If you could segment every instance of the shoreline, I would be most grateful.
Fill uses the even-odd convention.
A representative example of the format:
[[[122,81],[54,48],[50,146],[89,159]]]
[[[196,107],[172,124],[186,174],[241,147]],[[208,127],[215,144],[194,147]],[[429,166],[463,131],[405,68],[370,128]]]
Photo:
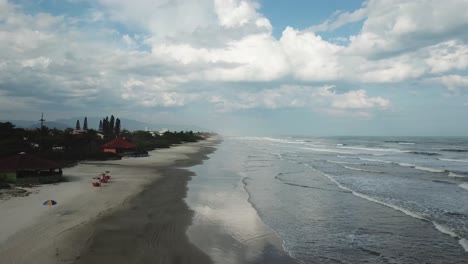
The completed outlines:
[[[76,166],[65,170],[64,174],[70,182],[51,185],[44,185],[31,189],[32,193],[25,197],[18,197],[0,202],[2,226],[0,230],[0,256],[3,263],[56,263],[60,262],[85,263],[93,263],[91,252],[97,252],[93,246],[95,241],[100,241],[99,228],[102,221],[127,210],[132,210],[134,201],[146,193],[153,187],[161,189],[165,182],[176,182],[167,180],[177,178],[167,176],[174,173],[179,181],[172,189],[179,191],[172,193],[160,193],[155,197],[173,199],[169,202],[177,201],[176,196],[185,194],[187,190],[186,182],[191,178],[190,172],[185,173],[180,167],[192,166],[201,162],[205,159],[208,152],[214,151],[213,145],[220,141],[217,137],[197,142],[184,144],[165,149],[152,151],[149,157],[134,159],[126,159],[115,161],[93,162],[83,162]],[[106,170],[110,170],[111,182],[100,188],[92,188],[91,183],[91,178]],[[46,208],[42,204],[42,200],[57,199],[58,207]],[[180,223],[186,225],[183,235],[191,220],[191,214],[181,217]],[[118,250],[105,244],[103,249],[118,254]],[[194,253],[198,251],[195,247],[188,243]],[[198,252],[199,259],[206,257],[203,253]],[[129,263],[122,258],[121,263]],[[184,203],[183,198],[178,199]],[[191,213],[187,207],[186,212]],[[24,248],[29,248],[25,253]]]
[[[218,147],[215,155],[202,164],[189,168],[197,175],[188,184],[189,189],[186,202],[194,212],[193,222],[187,231],[189,239],[216,263],[231,263],[236,264],[247,263],[296,264],[303,263],[294,258],[284,246],[285,242],[273,228],[265,223],[261,217],[260,213],[251,200],[250,194],[246,188],[245,178],[236,171],[236,156],[231,154],[231,149],[223,144]]]

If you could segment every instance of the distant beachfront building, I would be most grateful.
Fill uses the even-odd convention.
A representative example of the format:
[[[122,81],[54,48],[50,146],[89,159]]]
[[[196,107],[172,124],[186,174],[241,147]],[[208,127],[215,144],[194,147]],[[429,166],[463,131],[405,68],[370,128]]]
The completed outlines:
[[[160,136],[169,131],[168,129],[164,128],[158,131],[157,132]]]
[[[117,138],[113,140],[112,140],[101,146],[103,151],[103,152],[107,152],[120,154],[131,153],[136,151],[137,147],[136,145],[122,138]]]
[[[17,183],[48,183],[61,181],[62,173],[62,166],[55,162],[40,158],[23,152],[17,155],[4,159],[0,160],[0,177],[7,181]]]
[[[74,129],[71,134],[74,135],[80,135],[85,134],[89,131],[85,130],[80,130]]]

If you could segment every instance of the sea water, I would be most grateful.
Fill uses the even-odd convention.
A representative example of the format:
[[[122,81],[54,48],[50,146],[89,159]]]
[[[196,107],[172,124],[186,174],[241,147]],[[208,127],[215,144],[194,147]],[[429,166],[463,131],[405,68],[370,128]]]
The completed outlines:
[[[338,137],[332,138],[280,137],[276,138],[238,137],[226,138],[209,160],[192,170],[197,174],[189,184],[187,203],[195,212],[194,223],[188,233],[211,221],[212,225],[203,231],[208,234],[212,228],[219,228],[233,239],[232,245],[249,248],[255,243],[255,250],[246,258],[239,258],[230,263],[257,263],[265,258],[265,248],[275,248],[275,238],[281,241],[284,251],[298,261],[305,263],[468,263],[468,138],[430,138]],[[217,242],[213,241],[200,247],[211,256],[218,254],[217,262],[221,263],[230,245],[216,247]]]

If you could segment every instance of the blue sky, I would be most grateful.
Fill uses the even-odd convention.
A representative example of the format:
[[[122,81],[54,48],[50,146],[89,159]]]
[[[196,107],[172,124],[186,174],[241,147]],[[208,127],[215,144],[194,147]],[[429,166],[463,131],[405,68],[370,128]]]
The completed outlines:
[[[468,71],[468,18],[465,13],[468,8],[468,0],[429,1],[375,0],[362,1],[210,0],[95,0],[70,0],[14,1],[0,0],[0,119],[16,119],[35,120],[43,110],[49,120],[79,116],[103,116],[111,114],[152,123],[194,124],[231,135],[393,135],[468,136]]]

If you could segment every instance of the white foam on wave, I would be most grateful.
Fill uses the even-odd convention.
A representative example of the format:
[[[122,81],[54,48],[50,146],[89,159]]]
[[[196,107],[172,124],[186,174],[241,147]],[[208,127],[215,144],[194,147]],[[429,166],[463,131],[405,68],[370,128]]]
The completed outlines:
[[[337,155],[338,158],[347,159],[345,158],[353,159],[357,159],[355,157],[351,156]]]
[[[400,162],[393,162],[396,164],[400,166],[405,167],[415,168],[416,166],[416,165],[408,163],[402,163],[404,162],[398,163]]]
[[[243,183],[243,188],[247,195],[247,202],[249,203],[260,219],[261,222],[270,230],[275,234],[278,239],[282,241],[282,247],[285,252],[287,252],[290,257],[298,261],[298,263],[303,263],[302,261],[298,260],[293,256],[291,251],[287,248],[286,244],[286,240],[282,239],[278,232],[276,230],[266,223],[263,220],[260,216],[258,208],[254,206],[254,204],[251,199],[251,195],[247,188],[248,184],[246,180],[247,180],[249,175],[243,172],[239,172],[239,175],[243,177],[242,178],[241,182]],[[238,241],[242,243],[239,239]]]
[[[468,240],[464,238],[459,240],[459,244],[464,248],[465,252],[468,252]]]
[[[448,177],[461,178],[465,178],[466,176],[461,175],[451,172],[449,172]]]
[[[468,160],[451,159],[441,158],[439,158],[439,160],[444,161],[455,162],[468,163]]]
[[[446,234],[454,238],[457,238],[459,243],[463,248],[466,251],[464,252],[468,252],[468,240],[464,238],[462,238],[451,230],[451,229],[435,222],[432,222],[436,229],[442,233]]]
[[[360,160],[365,161],[377,162],[381,163],[392,164],[396,164],[400,166],[405,167],[414,168],[414,169],[428,172],[435,173],[442,173],[447,172],[446,170],[433,168],[415,165],[414,164],[399,162],[388,161],[376,159],[360,158],[359,157]]]
[[[357,154],[352,152],[341,151],[334,149],[326,149],[306,147],[302,147],[301,149],[313,151],[320,152],[336,153],[345,154]]]
[[[409,151],[400,150],[400,149],[382,148],[373,148],[359,147],[341,146],[336,148],[345,149],[361,150],[368,151],[386,152],[394,152],[405,153]]]
[[[343,162],[337,161],[327,160],[328,163],[339,164],[355,164],[353,163],[347,162]]]
[[[381,171],[369,170],[358,168],[347,166],[342,166],[345,168],[350,170],[359,171],[365,172],[376,173],[382,173]]]
[[[321,172],[320,172],[330,180],[335,183],[338,187],[342,189],[350,192],[354,195],[361,198],[365,199],[369,201],[381,204],[399,211],[402,212],[407,215],[415,218],[423,220],[428,220],[424,218],[424,217],[417,214],[408,210],[388,203],[378,200],[364,194],[355,191],[349,188],[344,186],[333,178],[333,177],[325,173]]]
[[[459,187],[464,189],[467,190],[468,190],[468,183],[463,183],[457,186],[459,186]]]
[[[400,142],[397,144],[404,145],[415,145],[415,143],[411,142]]]
[[[432,168],[419,166],[415,166],[414,168],[418,170],[434,173],[442,173],[447,171],[445,170]]]
[[[433,168],[421,166],[416,165],[408,163],[396,162],[392,162],[403,167],[408,167],[413,168],[417,170],[429,172],[434,173],[441,173],[446,172],[446,170]]]
[[[401,207],[385,202],[376,199],[361,193],[354,191],[348,187],[344,186],[333,178],[332,176],[320,171],[319,171],[311,166],[307,166],[315,171],[319,172],[325,176],[331,181],[336,184],[339,188],[350,192],[356,196],[367,200],[373,202],[383,205],[401,212],[411,217],[422,220],[429,221],[426,218],[416,213]],[[440,232],[451,236],[458,239],[459,244],[461,245],[466,252],[468,252],[468,240],[459,236],[448,228],[433,221],[432,222],[436,229]],[[468,183],[466,187],[468,188]]]
[[[390,161],[386,161],[377,159],[373,159],[363,158],[359,157],[358,159],[364,161],[376,162],[389,164],[394,163]]]
[[[459,238],[460,237],[451,230],[449,228],[437,223],[438,222],[432,222],[433,224],[436,228],[436,229],[442,233],[449,235],[452,237],[457,238]]]

